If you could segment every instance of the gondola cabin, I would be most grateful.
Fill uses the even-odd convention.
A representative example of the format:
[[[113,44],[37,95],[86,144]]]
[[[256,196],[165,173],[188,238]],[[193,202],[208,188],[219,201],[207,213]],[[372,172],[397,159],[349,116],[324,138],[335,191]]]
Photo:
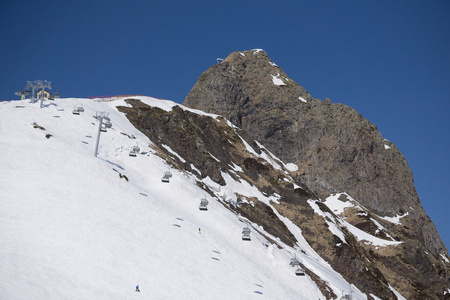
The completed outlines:
[[[242,233],[242,240],[250,241],[251,240],[250,235],[251,231],[250,228],[246,227],[244,227]]]
[[[129,156],[136,157],[140,150],[141,149],[137,146],[133,146],[132,150],[129,152]]]
[[[295,272],[295,275],[298,276],[305,276],[305,274],[304,270],[300,267],[298,267]]]
[[[208,210],[207,206],[208,204],[208,200],[205,198],[201,199],[201,200],[199,208],[201,210]]]
[[[171,172],[169,171],[168,171],[164,173],[162,179],[161,178],[162,182],[169,183],[170,179],[172,176]]]
[[[77,108],[74,108],[73,113],[75,115],[80,115],[80,113]]]

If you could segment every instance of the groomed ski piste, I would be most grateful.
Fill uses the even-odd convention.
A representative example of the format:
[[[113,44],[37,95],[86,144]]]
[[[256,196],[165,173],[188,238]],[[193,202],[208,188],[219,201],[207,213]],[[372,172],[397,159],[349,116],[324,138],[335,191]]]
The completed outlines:
[[[161,182],[162,174],[170,168],[151,146],[151,141],[131,124],[115,106],[126,106],[125,101],[99,102],[88,99],[69,99],[44,100],[43,108],[29,100],[0,102],[0,267],[0,299],[309,299],[326,299],[309,275],[296,277],[295,269],[289,266],[290,259],[295,255],[303,265],[324,280],[339,298],[352,290],[353,299],[367,299],[366,295],[347,282],[307,244],[297,226],[280,216],[299,242],[295,248],[284,245],[277,238],[264,233],[278,242],[282,249],[269,243],[259,232],[264,232],[264,228],[250,222],[251,241],[243,241],[241,234],[246,220],[226,208],[219,198],[232,198],[235,192],[269,203],[269,199],[245,181],[238,182],[223,174],[228,184],[223,187],[216,186],[208,177],[203,181],[217,191],[216,198],[207,194],[196,184],[197,178],[188,172],[171,169],[170,183]],[[112,127],[101,133],[98,156],[94,156],[99,121],[92,116],[101,111],[108,112]],[[200,114],[204,113],[184,107],[172,101],[140,96],[136,98],[150,105],[169,110],[176,105]],[[207,211],[199,211],[200,200],[205,196],[209,202]],[[141,152],[135,157],[129,157],[129,151],[138,143]],[[85,110],[78,115],[72,114],[73,109],[82,106]],[[134,292],[138,283],[141,292]]]

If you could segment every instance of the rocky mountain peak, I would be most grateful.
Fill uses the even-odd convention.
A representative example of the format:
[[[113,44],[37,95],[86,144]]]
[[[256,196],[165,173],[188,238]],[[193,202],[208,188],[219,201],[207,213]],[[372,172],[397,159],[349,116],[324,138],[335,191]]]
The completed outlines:
[[[251,59],[255,59],[255,58],[260,61],[267,60],[271,61],[270,60],[267,53],[262,49],[254,49],[245,51],[240,51],[232,52],[230,55],[229,53],[228,57],[223,61],[232,63],[238,61],[236,60]]]
[[[447,252],[434,226],[423,209],[414,185],[413,175],[404,156],[393,143],[383,138],[376,125],[371,123],[352,108],[342,104],[334,103],[328,98],[324,101],[314,98],[302,87],[295,82],[260,49],[231,53],[222,63],[214,65],[200,75],[197,82],[187,96],[183,104],[201,110],[222,115],[235,125],[248,132],[268,149],[285,162],[294,163],[299,167],[295,175],[297,180],[308,187],[314,194],[323,199],[334,193],[345,192],[352,196],[373,213],[383,217],[393,217],[408,214],[404,221],[404,225],[414,229],[409,233],[430,251],[436,255]]]
[[[262,50],[249,50],[231,53],[222,63],[211,66],[209,70],[201,75],[184,102],[185,105],[194,107],[207,112],[216,113],[229,117],[234,124],[244,129],[247,125],[248,109],[255,106],[260,106],[259,102],[266,102],[272,106],[281,109],[289,104],[294,106],[296,102],[308,101],[313,102],[314,100],[305,89],[301,87],[291,79],[287,75],[281,68],[271,61],[267,53]],[[281,95],[274,100],[273,95]]]

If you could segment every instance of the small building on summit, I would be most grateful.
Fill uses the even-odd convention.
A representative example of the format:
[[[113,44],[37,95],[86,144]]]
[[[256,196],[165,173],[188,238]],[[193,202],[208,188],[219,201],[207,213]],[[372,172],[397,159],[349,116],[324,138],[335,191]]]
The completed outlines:
[[[39,89],[38,91],[37,89],[36,96],[39,99],[42,93],[44,93],[44,98],[49,99],[51,98],[51,92],[48,91],[44,89],[43,91],[43,89]]]

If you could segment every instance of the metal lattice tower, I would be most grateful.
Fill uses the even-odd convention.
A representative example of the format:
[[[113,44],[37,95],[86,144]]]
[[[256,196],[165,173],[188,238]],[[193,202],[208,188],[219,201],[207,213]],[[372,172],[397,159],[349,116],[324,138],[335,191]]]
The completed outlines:
[[[33,104],[35,101],[35,92],[37,85],[36,87],[36,82],[31,81],[27,81],[27,84],[25,88],[25,91],[29,91],[30,93],[30,99]]]
[[[30,93],[30,99],[32,103],[35,103],[37,99],[36,100],[35,92],[40,89],[41,89],[40,101],[41,99],[40,108],[44,107],[43,106],[43,101],[45,93],[45,89],[52,89],[51,82],[46,80],[37,80],[33,81],[27,81],[27,85],[25,87],[25,92]]]
[[[41,89],[40,100],[41,100],[40,104],[40,108],[44,107],[43,106],[43,102],[45,93],[45,88],[50,89],[52,89],[51,82],[46,80],[35,80],[37,87]]]

